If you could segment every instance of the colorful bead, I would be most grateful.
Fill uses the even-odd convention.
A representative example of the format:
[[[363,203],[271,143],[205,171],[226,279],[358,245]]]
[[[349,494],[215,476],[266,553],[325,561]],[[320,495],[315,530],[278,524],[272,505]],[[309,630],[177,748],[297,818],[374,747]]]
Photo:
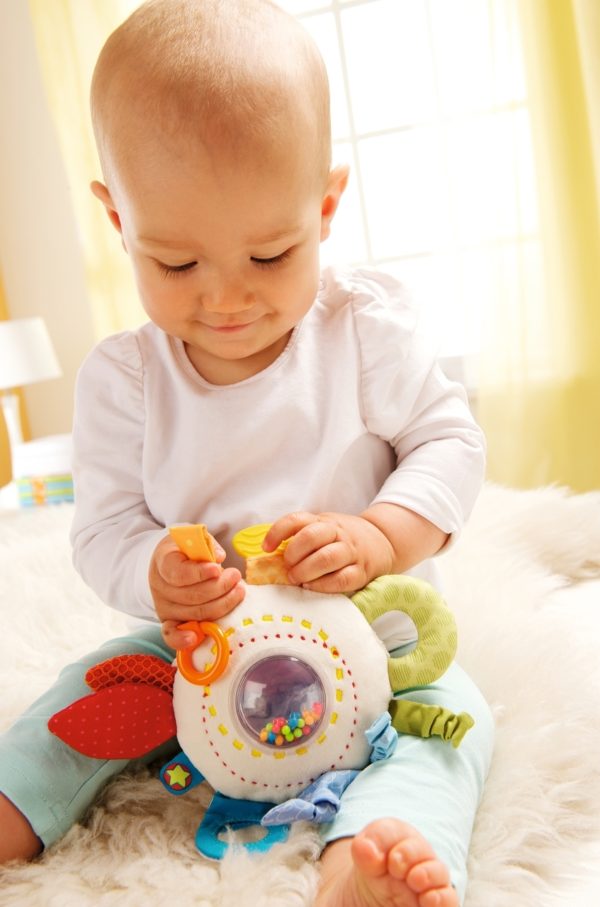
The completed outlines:
[[[313,702],[310,708],[305,708],[301,711],[292,711],[287,717],[279,715],[273,718],[266,724],[259,733],[260,740],[272,745],[279,746],[296,743],[301,738],[311,734],[320,720],[324,708],[323,703]]]

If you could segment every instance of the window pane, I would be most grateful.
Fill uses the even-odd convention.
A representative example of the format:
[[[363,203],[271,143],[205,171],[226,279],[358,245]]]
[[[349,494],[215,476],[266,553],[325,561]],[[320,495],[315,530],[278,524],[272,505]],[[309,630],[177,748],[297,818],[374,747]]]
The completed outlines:
[[[341,17],[353,110],[355,129],[361,134],[427,121],[431,118],[435,109],[435,95],[432,61],[425,5],[414,0],[378,0],[342,10]]]
[[[313,35],[325,59],[331,84],[335,163],[350,162],[351,178],[332,227],[332,235],[322,246],[322,262],[372,263],[402,279],[419,302],[426,327],[444,357],[466,356],[481,349],[486,337],[514,323],[514,336],[531,345],[534,359],[542,368],[545,344],[537,194],[519,21],[519,0],[280,0],[280,6],[301,17],[301,24]],[[536,313],[537,326],[520,326],[522,293],[528,295],[527,311]],[[490,325],[487,320],[497,311],[504,313],[502,325]]]
[[[431,0],[430,5],[433,49],[437,71],[441,105],[445,113],[450,114],[480,110],[489,110],[492,105],[493,91],[493,61],[488,2],[484,0],[454,0],[450,3],[445,0]]]
[[[491,16],[494,39],[495,63],[494,102],[499,105],[510,103],[523,103],[526,98],[526,84],[524,68],[524,58],[519,21],[518,0],[493,0]]]
[[[331,2],[327,0],[276,0],[277,5],[294,15],[298,15],[331,6]]]
[[[465,350],[465,339],[469,328],[459,299],[460,279],[460,267],[456,257],[449,254],[441,254],[408,259],[385,265],[384,270],[394,275],[405,285],[420,311],[424,329],[441,356],[461,355]]]
[[[302,24],[314,39],[325,61],[330,85],[332,132],[334,139],[348,138],[350,130],[346,94],[343,77],[339,43],[333,13],[327,13],[302,19]]]
[[[372,253],[375,258],[395,258],[439,248],[448,232],[448,195],[438,131],[431,126],[362,140],[358,142],[361,172],[363,178],[371,241]]]
[[[535,230],[537,223],[535,200],[531,187],[532,161],[527,118],[522,111],[508,111],[457,123],[450,127],[448,135],[448,156],[454,220],[459,239],[465,243],[519,235]]]
[[[503,383],[510,378],[514,365],[520,373],[526,359],[533,379],[547,376],[557,365],[550,360],[553,349],[551,320],[548,316],[546,296],[544,290],[543,262],[540,241],[536,240],[509,243],[485,250],[477,256],[464,256],[464,288],[465,306],[472,314],[477,311],[481,334],[481,349],[491,342],[496,352],[489,364],[484,356],[480,364],[484,370],[493,367],[501,370],[497,376]],[[488,380],[493,381],[495,376],[488,373]]]
[[[547,333],[548,316],[544,313],[543,276],[540,243],[536,240],[513,242],[387,263],[384,269],[398,278],[408,289],[421,312],[425,328],[443,357],[464,356],[479,352],[485,345],[486,338],[492,342],[500,336],[511,339],[506,345],[504,368],[510,369],[511,353],[516,353],[516,361],[522,362],[518,344],[527,343],[529,360],[537,370],[543,369],[548,350]],[[495,321],[499,317],[503,320],[501,326]],[[528,301],[526,307],[522,301],[525,297]],[[526,314],[528,321],[523,323]]]
[[[521,232],[525,234],[538,233],[540,228],[537,184],[530,114],[525,108],[516,112],[514,116],[515,124],[516,156],[516,176],[518,187],[519,221]]]
[[[365,235],[365,226],[362,214],[352,146],[350,143],[335,143],[333,150],[333,164],[349,163],[351,167],[350,179],[333,222],[331,236],[321,245],[321,261],[323,265],[335,262],[340,263],[364,263],[369,259]]]
[[[523,99],[524,89],[521,49],[518,43],[518,30],[514,23],[517,13],[511,0],[430,0],[432,40],[441,105],[445,114],[453,114],[489,110],[493,107]]]

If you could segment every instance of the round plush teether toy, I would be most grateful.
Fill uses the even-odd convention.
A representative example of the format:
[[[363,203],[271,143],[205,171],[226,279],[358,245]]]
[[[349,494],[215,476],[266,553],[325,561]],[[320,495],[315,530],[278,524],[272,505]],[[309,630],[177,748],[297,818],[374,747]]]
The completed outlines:
[[[95,709],[88,708],[89,696],[52,717],[49,728],[78,751],[97,757],[134,758],[176,733],[182,753],[162,770],[163,781],[172,792],[181,793],[205,778],[221,795],[219,809],[226,798],[261,802],[260,816],[268,807],[298,797],[326,773],[362,769],[372,757],[373,728],[381,725],[382,714],[398,733],[439,736],[457,746],[473,722],[467,714],[455,715],[440,707],[394,698],[396,692],[430,684],[444,673],[454,657],[457,639],[454,618],[440,596],[428,584],[411,577],[395,575],[378,578],[352,597],[311,592],[291,585],[273,584],[273,576],[285,584],[282,549],[271,555],[261,554],[259,542],[269,527],[252,527],[236,540],[238,549],[247,554],[246,539],[252,539],[248,565],[253,577],[242,604],[218,621],[184,624],[196,634],[196,644],[177,654],[177,669],[147,655],[111,659],[90,671],[87,680],[95,691]],[[417,638],[413,649],[402,657],[391,657],[372,625],[399,611],[413,622]],[[171,531],[182,551],[198,559],[214,559],[204,527],[184,527]],[[120,735],[104,727],[99,735],[96,722],[115,714],[116,703],[127,717]],[[139,715],[143,696],[152,701],[153,727]],[[202,852],[219,856],[220,850],[211,845]],[[226,824],[237,824],[231,813]]]

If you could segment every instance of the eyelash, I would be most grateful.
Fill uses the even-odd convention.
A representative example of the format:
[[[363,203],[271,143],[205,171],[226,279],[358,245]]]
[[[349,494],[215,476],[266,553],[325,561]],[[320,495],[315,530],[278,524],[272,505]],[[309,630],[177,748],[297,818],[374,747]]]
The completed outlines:
[[[188,271],[194,268],[197,262],[189,262],[185,264],[177,266],[170,266],[158,261],[157,264],[165,277],[175,277]]]
[[[288,260],[292,253],[292,249],[288,249],[281,254],[268,259],[261,259],[253,257],[250,260],[260,268],[264,268],[266,269],[276,267],[282,264]]]
[[[287,261],[292,253],[292,249],[288,249],[281,254],[268,259],[260,259],[255,257],[251,257],[251,261],[260,268],[267,269],[276,267]],[[174,277],[193,269],[197,263],[195,261],[176,266],[170,266],[158,261],[156,262],[165,277]]]

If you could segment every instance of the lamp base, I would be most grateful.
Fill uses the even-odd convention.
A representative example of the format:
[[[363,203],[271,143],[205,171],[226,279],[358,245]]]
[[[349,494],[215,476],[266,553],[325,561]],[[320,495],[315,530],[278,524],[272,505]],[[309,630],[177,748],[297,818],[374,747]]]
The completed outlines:
[[[2,391],[0,394],[0,403],[6,426],[9,442],[12,462],[14,471],[15,452],[18,445],[23,443],[23,437],[20,413],[20,402],[18,394],[12,391]]]

